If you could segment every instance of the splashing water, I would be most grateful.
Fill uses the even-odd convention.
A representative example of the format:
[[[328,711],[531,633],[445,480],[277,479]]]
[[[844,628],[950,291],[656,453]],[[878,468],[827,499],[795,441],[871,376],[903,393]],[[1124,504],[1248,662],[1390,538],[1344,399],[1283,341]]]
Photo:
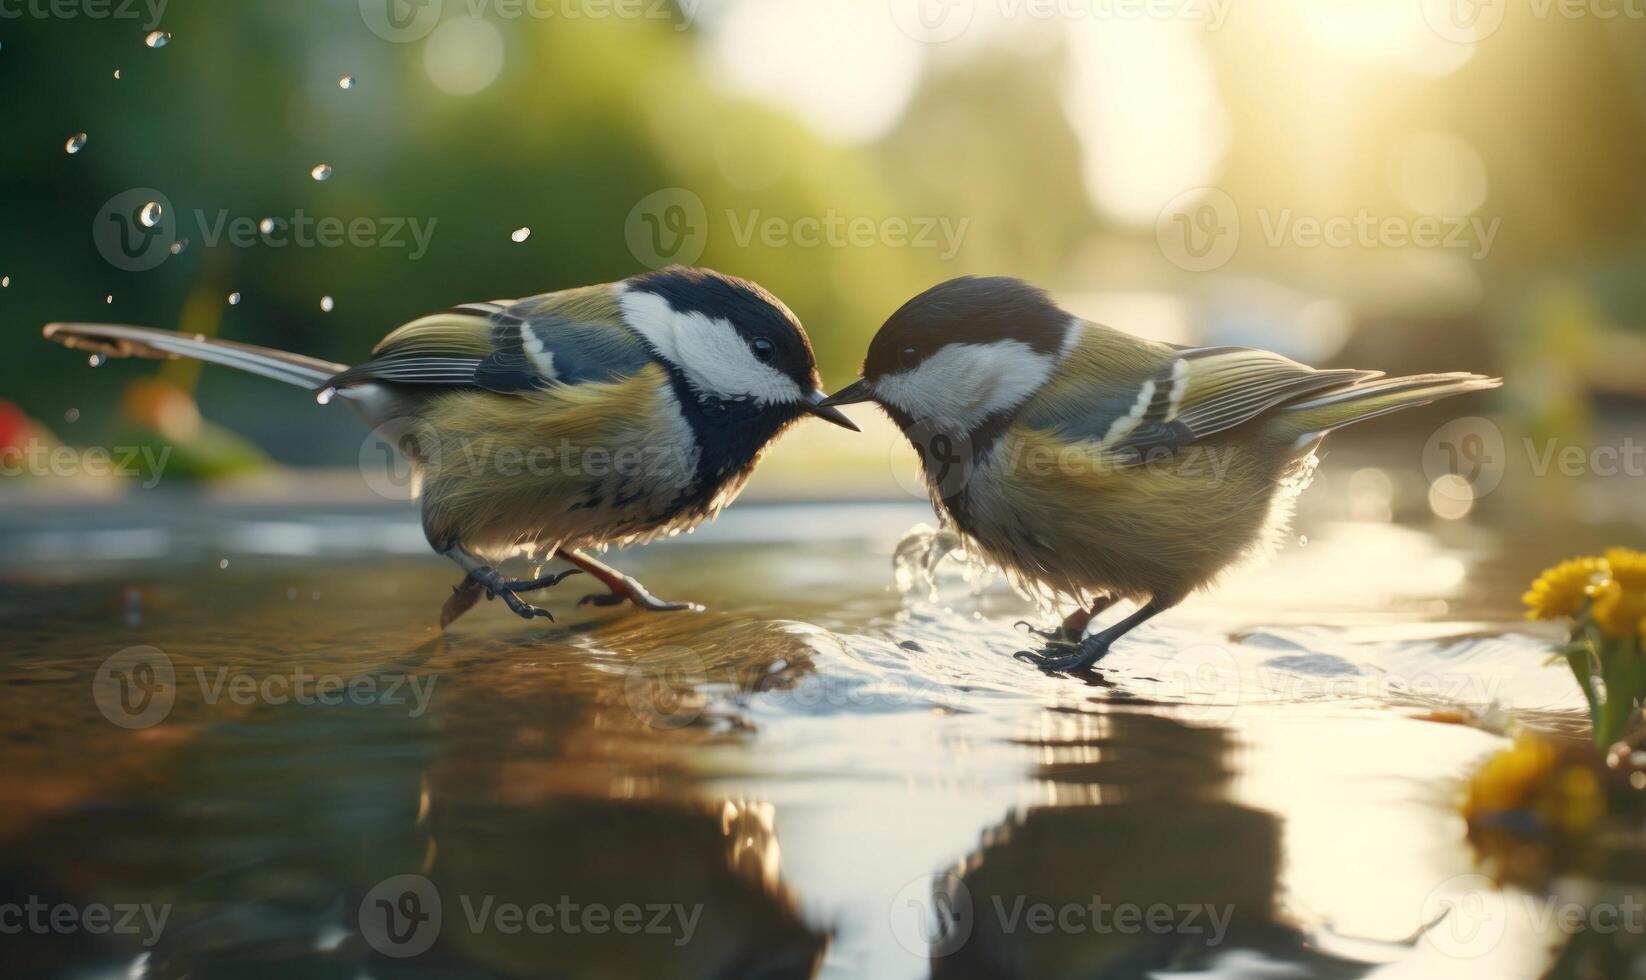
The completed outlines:
[[[310,174],[312,179],[318,182],[322,182],[328,180],[332,174],[333,170],[331,165],[325,163],[321,163],[316,165],[311,169]]]
[[[909,530],[898,543],[893,560],[895,585],[900,594],[908,595],[918,588],[923,590],[929,599],[936,600],[938,593],[936,571],[943,560],[961,550],[962,542],[958,534],[950,529],[937,529],[925,524],[919,524]]]
[[[259,224],[259,229],[261,233],[265,235],[272,234],[275,229],[275,220],[271,217],[265,217]]]
[[[523,243],[531,236],[531,230],[529,227],[521,227],[513,232],[510,236],[515,243]]]
[[[242,295],[239,291],[229,293],[227,299],[228,304],[232,306],[239,305],[242,299]]]
[[[172,36],[170,32],[155,30],[146,35],[144,42],[147,47],[154,49],[162,48],[168,44],[171,40]]]
[[[335,307],[335,303],[334,298],[328,295],[322,297],[320,301],[320,309],[324,312],[332,312]]]
[[[71,136],[65,143],[64,148],[68,154],[76,154],[82,150],[88,141],[88,135],[83,132]]]
[[[344,75],[339,79],[338,84],[339,88],[345,90],[352,90],[356,84],[356,80],[354,76],[350,75]]]

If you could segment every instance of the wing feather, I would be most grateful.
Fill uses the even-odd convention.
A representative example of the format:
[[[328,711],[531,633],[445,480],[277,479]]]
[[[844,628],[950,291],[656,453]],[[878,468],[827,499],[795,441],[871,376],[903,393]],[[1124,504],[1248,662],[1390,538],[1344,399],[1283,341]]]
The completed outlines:
[[[628,377],[655,360],[636,334],[625,325],[609,286],[595,286],[515,300],[464,304],[414,320],[391,332],[375,347],[373,359],[330,378],[324,386],[338,388],[374,382],[447,387],[519,395],[593,380],[612,381]]]

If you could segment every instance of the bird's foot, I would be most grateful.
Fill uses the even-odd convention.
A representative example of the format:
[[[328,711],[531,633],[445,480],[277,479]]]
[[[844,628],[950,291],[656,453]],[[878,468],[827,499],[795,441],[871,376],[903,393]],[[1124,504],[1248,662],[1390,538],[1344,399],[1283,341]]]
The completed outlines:
[[[652,612],[702,611],[703,607],[692,603],[669,602],[655,596],[636,580],[627,577],[610,592],[585,596],[578,606],[613,607],[629,601],[642,611]]]
[[[1091,637],[1075,646],[1073,652],[1058,656],[1051,653],[1036,653],[1028,651],[1018,651],[1013,658],[1035,665],[1047,673],[1078,673],[1088,670],[1107,653],[1113,641],[1099,634]],[[1049,649],[1055,649],[1063,644],[1055,644]]]
[[[554,616],[547,610],[531,605],[520,598],[518,593],[541,590],[552,587],[571,575],[580,573],[577,568],[533,579],[507,579],[493,568],[485,567],[471,573],[453,589],[453,595],[446,600],[442,610],[441,623],[442,630],[474,607],[482,594],[488,599],[501,598],[514,613],[526,619],[546,618],[554,622]]]
[[[580,569],[571,569],[529,580],[513,579],[506,579],[501,582],[501,590],[515,593],[542,590],[556,586],[566,578],[581,573]]]

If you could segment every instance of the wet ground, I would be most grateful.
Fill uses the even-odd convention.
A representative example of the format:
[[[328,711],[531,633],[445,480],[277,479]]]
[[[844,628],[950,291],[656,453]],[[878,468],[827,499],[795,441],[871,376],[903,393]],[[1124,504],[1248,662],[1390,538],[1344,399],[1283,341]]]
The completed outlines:
[[[573,577],[543,600],[560,621],[525,623],[486,603],[441,636],[433,624],[455,573],[423,550],[414,522],[402,511],[291,512],[174,500],[147,508],[51,508],[3,519],[0,679],[0,901],[65,919],[3,937],[7,976],[186,977],[1539,977],[1563,939],[1530,900],[1479,878],[1455,806],[1462,779],[1505,739],[1456,719],[1462,706],[1493,720],[1509,707],[1557,730],[1581,724],[1581,704],[1563,668],[1544,667],[1547,637],[1518,622],[1514,599],[1543,559],[1471,525],[1312,520],[1276,561],[1134,633],[1092,678],[1047,677],[1010,657],[1028,640],[1012,623],[1033,612],[1000,586],[944,573],[938,594],[894,589],[891,557],[901,537],[931,514],[920,505],[740,506],[702,533],[611,558],[664,597],[713,603],[710,612],[649,616],[574,608],[588,583]]]

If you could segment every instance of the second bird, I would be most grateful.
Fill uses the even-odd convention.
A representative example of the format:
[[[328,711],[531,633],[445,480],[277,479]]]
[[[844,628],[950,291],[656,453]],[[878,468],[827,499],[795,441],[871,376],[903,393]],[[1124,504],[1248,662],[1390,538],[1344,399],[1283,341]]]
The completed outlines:
[[[1001,567],[1022,591],[1077,607],[1060,628],[1043,632],[1051,649],[1017,655],[1052,671],[1077,671],[1091,667],[1120,636],[1210,583],[1239,559],[1272,546],[1290,517],[1292,500],[1307,481],[1320,440],[1335,428],[1446,397],[1498,386],[1499,380],[1465,372],[1388,378],[1375,371],[1314,369],[1269,351],[1232,347],[1187,348],[1148,341],[1072,316],[1032,285],[1010,278],[963,278],[939,285],[908,302],[888,320],[871,343],[861,380],[826,400],[826,406],[876,401],[906,433],[921,457],[935,505],[972,549]],[[1136,600],[1141,607],[1116,625],[1085,637],[1091,618],[1120,599]]]

